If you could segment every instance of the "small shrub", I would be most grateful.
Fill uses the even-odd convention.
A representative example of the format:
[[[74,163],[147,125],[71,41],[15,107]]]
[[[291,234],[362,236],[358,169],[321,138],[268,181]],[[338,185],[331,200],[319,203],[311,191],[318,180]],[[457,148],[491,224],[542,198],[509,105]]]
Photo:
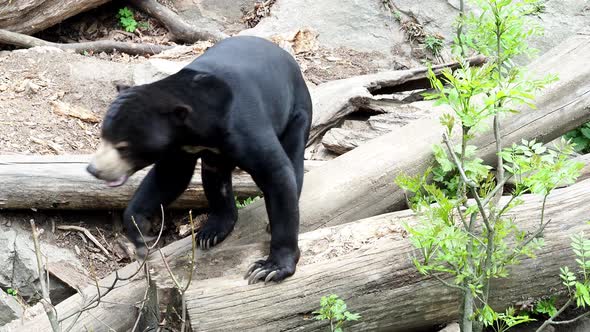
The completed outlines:
[[[123,27],[125,31],[130,32],[135,32],[137,28],[138,24],[139,23],[135,20],[133,11],[128,8],[129,7],[125,7],[120,9],[119,8],[118,15],[122,28]]]
[[[249,197],[242,201],[240,202],[235,196],[236,206],[239,210],[240,209],[245,207],[251,204],[260,198],[259,196],[254,196],[256,197]]]
[[[329,320],[330,324],[330,332],[343,332],[342,326],[347,321],[357,321],[361,317],[359,314],[348,312],[346,303],[335,294],[330,294],[332,295],[322,297],[320,301],[320,310],[314,312],[316,320]]]
[[[426,49],[434,55],[437,56],[439,55],[444,45],[442,37],[437,35],[427,35],[424,40],[424,42]]]
[[[569,132],[565,134],[565,138],[569,140],[574,144],[574,148],[577,152],[582,153],[590,153],[590,121],[580,127]]]

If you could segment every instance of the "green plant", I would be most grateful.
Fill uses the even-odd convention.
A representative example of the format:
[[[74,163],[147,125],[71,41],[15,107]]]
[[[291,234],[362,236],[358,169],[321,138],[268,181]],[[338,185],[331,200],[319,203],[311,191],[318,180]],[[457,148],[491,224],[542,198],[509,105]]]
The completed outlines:
[[[555,297],[551,297],[549,298],[543,299],[537,302],[534,307],[533,309],[533,313],[540,315],[546,315],[550,317],[556,314],[557,310],[555,302]]]
[[[321,320],[329,320],[331,332],[343,332],[342,326],[347,321],[357,321],[361,317],[359,314],[348,312],[346,303],[335,294],[330,294],[332,295],[322,297],[320,301],[320,310],[312,312],[316,315],[314,319]]]
[[[125,7],[118,10],[118,16],[121,26],[128,32],[135,32],[137,28],[138,24],[139,23],[135,20],[133,11],[128,8],[129,7]]]
[[[6,291],[6,293],[14,297],[16,297],[18,294],[18,290],[10,288],[9,287]]]
[[[580,127],[569,132],[564,135],[565,138],[572,141],[575,144],[574,147],[577,152],[584,153],[590,153],[590,121]]]
[[[425,37],[424,42],[426,49],[434,55],[437,56],[439,55],[444,45],[444,40],[442,36],[434,35],[430,35],[430,34]]]
[[[431,70],[428,77],[435,92],[426,94],[425,98],[450,106],[452,112],[441,116],[441,123],[445,129],[443,145],[434,147],[436,165],[423,174],[412,177],[402,175],[396,179],[397,184],[411,194],[410,204],[420,217],[420,223],[415,226],[405,225],[412,243],[420,255],[412,260],[420,273],[432,276],[449,287],[461,289],[463,296],[460,324],[463,332],[481,331],[487,326],[498,331],[505,331],[513,326],[531,320],[527,315],[517,315],[513,309],[497,314],[488,304],[490,279],[507,277],[509,266],[518,263],[522,256],[534,257],[534,252],[543,245],[542,232],[549,221],[544,220],[545,201],[550,192],[560,184],[573,182],[578,175],[582,165],[571,161],[566,157],[574,151],[569,142],[563,141],[554,149],[547,149],[541,143],[524,140],[505,148],[501,139],[501,117],[515,112],[514,105],[523,104],[533,107],[534,94],[556,78],[552,76],[537,80],[529,79],[522,67],[516,66],[512,60],[516,56],[533,54],[525,39],[540,31],[526,17],[531,0],[473,0],[474,5],[479,9],[479,15],[461,13],[453,49],[461,64],[459,68],[443,70],[439,78]],[[518,228],[517,220],[505,214],[522,202],[521,196],[527,193],[538,194],[544,197],[539,218],[539,227],[529,235]],[[469,144],[476,132],[485,130],[487,121],[492,118],[497,157],[495,173],[477,157],[477,148]],[[491,61],[480,67],[470,67],[464,58],[468,48],[486,56]],[[515,187],[509,199],[501,200],[506,181],[512,176],[515,180]],[[452,283],[440,277],[441,273],[453,276]],[[459,140],[457,145],[452,140],[455,136]]]
[[[579,271],[572,272],[567,266],[560,268],[560,277],[568,295],[568,300],[557,310],[555,305],[555,301],[543,304],[543,310],[538,312],[544,312],[550,316],[536,331],[539,332],[543,331],[546,326],[553,324],[565,324],[572,323],[582,318],[590,315],[590,310],[583,313],[572,319],[565,321],[556,321],[556,318],[575,303],[576,307],[584,309],[590,305],[590,240],[585,237],[584,232],[571,236],[572,241],[571,244],[573,251],[577,258],[575,260]]]
[[[249,197],[240,202],[237,197],[235,197],[236,207],[239,209],[243,208],[251,204],[261,198],[258,196],[254,196],[256,197]]]
[[[141,21],[143,22],[138,22],[138,27],[144,30],[148,30],[150,27],[150,25],[148,21]]]

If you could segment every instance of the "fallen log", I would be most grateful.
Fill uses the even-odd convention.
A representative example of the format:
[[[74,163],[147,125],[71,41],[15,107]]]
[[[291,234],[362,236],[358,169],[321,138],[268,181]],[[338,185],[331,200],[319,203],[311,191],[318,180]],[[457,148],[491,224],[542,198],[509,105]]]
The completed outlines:
[[[64,0],[60,1],[44,0],[13,0],[9,1],[5,1],[4,5],[0,7],[0,29],[4,29],[25,34],[32,34],[50,27],[82,12],[92,9],[110,1],[108,0]]]
[[[295,275],[276,286],[250,285],[239,275],[194,281],[187,292],[187,306],[194,331],[277,331],[281,330],[314,331],[325,329],[329,323],[315,321],[309,317],[311,312],[318,309],[320,296],[337,294],[346,301],[350,309],[361,314],[361,321],[347,323],[347,331],[399,331],[424,330],[457,319],[461,295],[454,289],[448,288],[433,278],[420,275],[409,258],[418,254],[400,230],[400,213],[404,223],[415,224],[418,217],[398,212],[309,233],[302,236],[302,260]],[[493,280],[490,302],[497,311],[522,301],[533,300],[564,291],[559,276],[559,268],[566,265],[575,270],[575,256],[570,245],[572,235],[590,231],[590,227],[587,223],[590,207],[587,203],[590,198],[590,181],[585,181],[564,189],[557,190],[547,199],[546,216],[551,221],[544,232],[545,246],[539,251],[536,259],[524,258],[521,264],[511,269],[509,278]],[[542,197],[525,195],[524,204],[510,213],[522,229],[532,232],[538,227]],[[246,255],[260,246],[251,245],[241,248],[227,247],[212,255],[219,259]],[[222,265],[234,271],[228,261]]]
[[[93,52],[97,53],[104,52],[110,53],[114,50],[132,55],[152,55],[160,53],[165,50],[172,49],[174,46],[166,46],[162,45],[125,42],[106,40],[102,40],[74,43],[58,43],[50,42],[23,34],[0,29],[0,44],[5,44],[17,46],[25,48],[30,48],[40,46],[54,47],[66,51],[68,50],[76,53]]]
[[[325,324],[308,319],[310,312],[318,308],[320,296],[336,293],[347,301],[351,310],[359,312],[365,318],[350,327],[352,331],[376,330],[403,331],[449,322],[458,315],[458,295],[438,282],[418,274],[410,259],[414,253],[401,224],[413,224],[418,220],[410,210],[404,210],[302,234],[300,240],[302,256],[296,274],[281,284],[263,285],[248,285],[242,276],[248,265],[266,253],[268,242],[260,242],[243,245],[236,245],[226,242],[210,251],[197,250],[197,265],[192,286],[187,294],[189,314],[194,331],[215,331],[234,326],[235,330],[272,331],[300,328],[305,331],[315,331]],[[590,179],[566,188],[555,190],[546,202],[546,217],[551,220],[545,231],[545,246],[535,260],[526,259],[511,272],[511,278],[498,280],[492,303],[498,309],[518,301],[545,296],[548,289],[559,289],[561,284],[558,276],[560,265],[574,265],[569,236],[590,229],[586,223],[590,209],[586,203],[590,197]],[[104,298],[104,302],[96,309],[81,314],[75,327],[86,327],[95,331],[109,331],[107,325],[118,331],[131,329],[137,315],[137,307],[122,304],[141,302],[147,283],[141,277],[120,283],[120,287]],[[538,224],[542,197],[525,195],[523,204],[510,212],[523,230],[533,230]],[[169,265],[179,279],[186,278],[189,258],[185,252],[191,241],[189,236],[162,249]],[[167,293],[173,285],[158,254],[150,259],[152,279],[156,281],[161,292]],[[49,325],[46,315],[42,314],[24,323],[17,321],[0,328],[1,332],[45,330]],[[81,298],[76,295],[57,305],[58,317],[66,317],[80,309]],[[138,267],[135,263],[118,271],[120,276],[128,276]],[[114,274],[99,282],[104,288],[112,282]],[[87,299],[96,292],[90,287],[84,290]],[[64,326],[71,324],[73,319],[64,321]]]
[[[370,111],[383,110],[381,114],[372,115],[366,122],[366,127],[356,128],[345,128],[346,121],[340,128],[333,128],[328,130],[321,139],[321,144],[328,150],[339,155],[343,154],[363,144],[372,139],[387,133],[396,128],[403,127],[411,122],[426,116],[432,112],[432,102],[422,102],[407,104],[396,103],[389,99],[391,105],[387,105],[387,101],[379,100],[377,104],[375,101],[370,101],[368,106]]]
[[[87,155],[35,156],[0,155],[0,183],[2,187],[0,194],[0,208],[9,209],[64,209],[68,210],[93,209],[124,209],[149,169],[143,170],[132,176],[124,186],[109,189],[103,182],[91,176],[85,169],[92,156]],[[207,207],[207,201],[203,191],[200,173],[200,164],[199,162],[190,185],[183,195],[172,204],[170,208],[194,209]],[[260,195],[260,191],[249,175],[243,171],[235,170],[233,180],[234,194],[241,199]],[[324,163],[311,161],[305,164],[307,171]]]
[[[157,19],[169,30],[173,40],[189,43],[194,43],[201,40],[205,40],[218,41],[227,37],[227,35],[218,31],[213,31],[196,27],[188,23],[181,17],[165,6],[159,3],[155,0],[132,0],[133,5]]]
[[[394,177],[402,171],[411,174],[424,171],[432,162],[431,145],[440,142],[442,129],[435,119],[425,119],[395,130],[309,172],[306,176],[301,202],[301,232],[309,232],[325,226],[336,225],[380,214],[404,205],[405,197],[402,191],[393,184]],[[590,58],[586,56],[590,51],[590,36],[577,35],[567,40],[557,48],[564,53],[555,67],[544,72],[556,72],[562,80],[551,86],[538,100],[539,110],[533,111],[527,110],[511,118],[504,127],[505,144],[510,144],[523,138],[531,139],[540,134],[543,141],[548,141],[590,119],[590,83],[587,79],[590,69]],[[144,280],[135,280],[111,294],[102,305],[88,313],[82,314],[76,326],[94,326],[96,331],[106,331],[106,324],[117,330],[125,330],[133,325],[137,309],[124,305],[116,306],[111,303],[135,303],[141,299],[145,291]],[[256,243],[269,237],[265,234],[266,216],[262,199],[240,211],[239,220],[233,232],[212,254],[234,245]],[[190,239],[183,239],[164,248],[165,255],[172,261],[181,261],[173,257],[185,256],[191,245]],[[78,309],[82,298],[77,294],[56,306],[61,317]],[[228,263],[212,261],[208,264],[201,262],[201,269],[223,271],[232,269]],[[26,323],[27,330],[42,330],[48,327],[46,317],[38,317],[33,321]],[[530,69],[542,68],[542,63],[553,59],[543,56]],[[481,143],[493,141],[490,132],[482,135]],[[178,263],[173,270],[179,274],[187,265]],[[259,242],[257,255],[267,250],[267,246]],[[483,156],[494,160],[494,152],[484,150]],[[376,320],[391,313],[375,313]],[[341,295],[348,301],[349,295],[342,290]],[[386,306],[395,305],[395,300],[390,299]],[[406,294],[406,288],[401,288],[398,294]],[[561,223],[553,222],[550,227],[558,227]],[[307,271],[302,267],[296,276]],[[378,300],[374,294],[368,299]],[[429,310],[434,311],[437,306],[430,306]],[[107,279],[100,284],[109,284]],[[404,272],[393,271],[394,275]],[[259,310],[250,314],[260,314]],[[523,272],[523,276],[532,274]],[[552,130],[546,131],[547,125]],[[306,281],[315,280],[316,276]],[[368,283],[363,278],[363,285]],[[371,279],[369,285],[376,280]],[[227,284],[236,282],[231,280]]]
[[[427,67],[414,69],[391,71],[353,77],[324,83],[311,90],[314,113],[308,146],[321,136],[324,132],[340,121],[343,117],[364,107],[378,94],[389,94],[396,92],[431,87],[427,77]],[[437,75],[444,68],[456,68],[458,63],[449,63],[431,67]],[[485,57],[477,56],[469,59],[470,65],[482,65],[485,61]]]
[[[2,187],[0,194],[0,208],[11,209],[28,209],[32,208],[45,209],[124,209],[148,170],[143,170],[132,176],[125,185],[115,188],[109,188],[103,182],[93,177],[85,170],[91,157],[87,155],[75,156],[0,156],[0,183]],[[202,186],[199,163],[188,189],[175,201],[171,207],[176,208],[205,208],[207,203]],[[260,195],[260,191],[246,172],[236,172],[233,179],[233,185],[236,196],[242,198]]]

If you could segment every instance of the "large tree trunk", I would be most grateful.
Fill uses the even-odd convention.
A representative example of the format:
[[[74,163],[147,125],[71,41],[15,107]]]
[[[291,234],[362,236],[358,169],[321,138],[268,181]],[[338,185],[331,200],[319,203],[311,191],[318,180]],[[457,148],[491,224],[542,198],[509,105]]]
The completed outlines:
[[[433,326],[455,319],[458,314],[459,294],[436,281],[418,274],[410,259],[415,253],[402,227],[402,223],[415,224],[418,218],[410,211],[405,210],[302,234],[300,240],[302,256],[296,274],[282,283],[269,285],[248,285],[242,276],[248,265],[266,252],[267,242],[233,246],[225,243],[221,247],[208,251],[198,251],[195,277],[187,296],[189,313],[194,331],[220,331],[224,329],[240,331],[270,331],[300,329],[304,331],[315,331],[326,325],[309,319],[309,313],[318,308],[320,296],[334,293],[346,300],[350,309],[363,315],[361,321],[349,325],[351,331],[406,331]],[[574,266],[574,255],[570,248],[570,235],[590,230],[586,223],[590,210],[587,202],[590,198],[590,181],[586,180],[566,188],[556,190],[548,199],[546,205],[546,218],[551,220],[544,233],[545,246],[538,254],[538,259],[523,259],[522,264],[511,271],[510,278],[496,280],[491,300],[497,310],[523,299],[535,299],[548,294],[548,289],[560,289],[559,267],[565,265]],[[91,328],[95,331],[109,331],[105,324],[118,331],[129,329],[133,324],[138,309],[125,305],[116,305],[112,303],[133,303],[141,301],[146,287],[145,279],[122,283],[123,287],[104,298],[105,303],[91,313],[83,313],[75,326]],[[526,194],[523,204],[510,212],[522,229],[532,231],[539,225],[541,197]],[[179,280],[187,276],[188,258],[184,249],[191,242],[189,237],[165,247],[163,251]],[[164,293],[173,285],[158,255],[154,256],[150,265],[153,278]],[[47,327],[47,318],[42,315],[22,325],[19,321],[8,325],[15,331],[42,330]],[[80,306],[80,298],[76,295],[57,306],[60,318],[75,312]],[[135,269],[135,264],[118,271],[121,276],[128,276]],[[101,285],[109,285],[112,276],[102,281]],[[93,294],[92,287],[85,290],[87,296]]]
[[[108,2],[110,0],[62,0],[58,1],[46,0],[5,0],[0,2],[0,29],[27,34],[31,34],[45,29],[63,21],[68,18]]]
[[[189,314],[194,331],[316,331],[326,329],[329,324],[309,319],[310,312],[318,309],[320,296],[336,294],[346,301],[350,310],[361,314],[361,320],[346,325],[346,331],[400,331],[423,330],[458,318],[459,292],[449,288],[432,278],[421,276],[411,262],[411,256],[418,255],[401,230],[399,212],[304,234],[303,238],[314,238],[304,242],[302,261],[295,276],[277,285],[250,285],[239,275],[193,282],[187,294]],[[571,236],[590,229],[587,223],[590,207],[587,203],[590,198],[590,181],[585,181],[565,189],[557,190],[549,197],[546,207],[546,217],[551,220],[544,233],[545,244],[536,259],[524,258],[521,264],[511,269],[509,279],[494,279],[490,297],[492,307],[501,310],[524,299],[532,300],[563,291],[558,269],[566,265],[575,270],[575,256],[570,246]],[[522,229],[534,231],[539,224],[542,197],[526,195],[524,204],[510,213]],[[246,251],[231,247],[221,251],[223,258]],[[417,222],[417,217],[402,213],[403,221],[413,225]]]

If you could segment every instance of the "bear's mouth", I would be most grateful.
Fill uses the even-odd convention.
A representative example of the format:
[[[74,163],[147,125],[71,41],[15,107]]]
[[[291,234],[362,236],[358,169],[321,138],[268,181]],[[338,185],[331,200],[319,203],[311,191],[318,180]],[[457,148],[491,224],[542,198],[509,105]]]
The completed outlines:
[[[124,184],[128,180],[129,176],[128,175],[124,175],[113,181],[108,181],[106,182],[107,186],[112,187],[118,187]]]

